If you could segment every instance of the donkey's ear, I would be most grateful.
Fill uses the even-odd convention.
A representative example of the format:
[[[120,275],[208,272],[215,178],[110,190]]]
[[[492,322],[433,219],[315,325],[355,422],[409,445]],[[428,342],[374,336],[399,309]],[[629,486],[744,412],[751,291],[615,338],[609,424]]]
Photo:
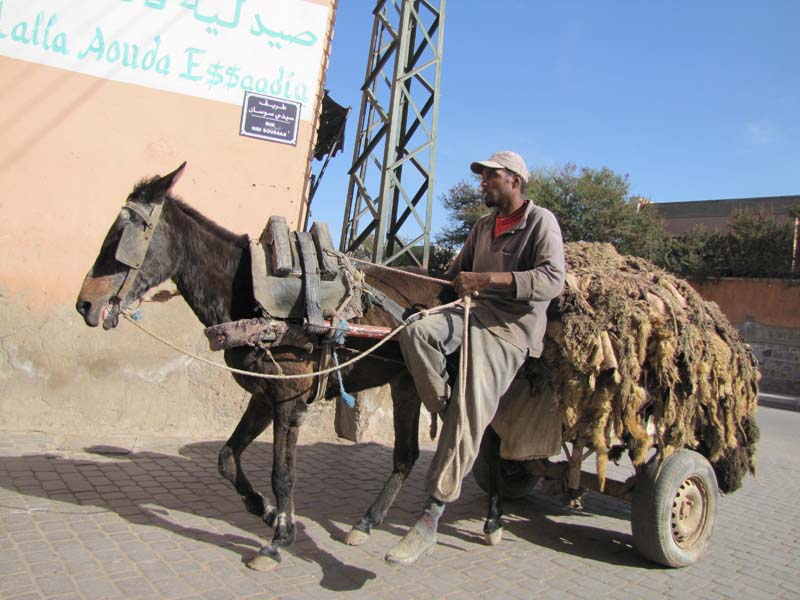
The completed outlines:
[[[176,170],[156,180],[153,185],[154,196],[153,200],[163,200],[167,193],[179,179],[187,163],[184,161]]]

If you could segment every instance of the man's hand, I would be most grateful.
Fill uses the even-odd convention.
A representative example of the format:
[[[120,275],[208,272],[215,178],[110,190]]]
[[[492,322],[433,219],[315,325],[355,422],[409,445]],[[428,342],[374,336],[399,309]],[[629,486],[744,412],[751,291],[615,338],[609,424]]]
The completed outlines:
[[[509,272],[462,272],[454,279],[453,284],[459,297],[463,297],[467,295],[477,295],[480,291],[485,289],[502,290],[514,290],[514,284],[513,275]]]

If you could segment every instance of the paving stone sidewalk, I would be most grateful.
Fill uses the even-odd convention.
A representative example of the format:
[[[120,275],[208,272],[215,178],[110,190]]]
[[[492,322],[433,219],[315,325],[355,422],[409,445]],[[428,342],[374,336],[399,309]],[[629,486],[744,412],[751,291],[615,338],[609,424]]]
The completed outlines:
[[[469,477],[461,499],[445,512],[436,551],[409,568],[389,567],[382,557],[412,523],[424,499],[423,480],[434,446],[424,448],[417,468],[399,496],[386,522],[363,547],[348,547],[340,541],[380,489],[391,465],[390,446],[304,439],[299,450],[297,497],[298,541],[272,573],[250,571],[243,564],[267,540],[267,527],[245,512],[234,490],[216,472],[216,454],[222,442],[105,437],[93,440],[35,433],[0,433],[0,599],[175,599],[361,598],[534,598],[556,599],[605,598],[745,599],[800,598],[800,542],[798,538],[800,479],[800,414],[763,408],[759,412],[763,438],[759,448],[759,478],[748,478],[743,489],[722,499],[711,547],[698,564],[682,570],[665,569],[644,561],[632,547],[627,503],[592,493],[585,500],[585,513],[569,513],[553,498],[537,490],[525,500],[507,504],[506,537],[498,547],[484,546],[482,532],[485,497]],[[251,479],[268,491],[271,443],[257,440],[243,458]]]

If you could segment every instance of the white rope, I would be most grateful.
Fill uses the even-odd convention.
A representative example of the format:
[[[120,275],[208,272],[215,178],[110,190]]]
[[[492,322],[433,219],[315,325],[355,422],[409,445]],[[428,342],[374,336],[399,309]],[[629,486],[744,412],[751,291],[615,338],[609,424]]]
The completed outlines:
[[[190,352],[176,345],[148,329],[133,319],[128,312],[120,313],[124,318],[145,333],[176,351],[210,366],[238,374],[265,379],[298,379],[311,378],[317,376],[326,375],[354,364],[374,352],[411,323],[413,318],[418,317],[420,318],[461,304],[461,299],[452,302],[415,313],[372,347],[352,359],[333,367],[306,374],[275,374],[257,373],[234,368],[205,358]]]
[[[264,350],[266,354],[270,359],[275,366],[279,374],[283,376],[284,372],[281,366],[276,360],[269,347],[265,347]]]
[[[370,265],[378,269],[396,272],[404,274],[404,275],[419,279],[452,286],[452,281],[433,277],[394,267],[378,264],[373,262],[352,257],[349,257],[350,260],[358,263]]]
[[[440,471],[438,486],[441,490],[445,491],[443,476],[448,473],[451,465],[455,465],[455,473],[451,473],[449,484],[450,491],[444,495],[450,497],[457,493],[464,475],[460,472],[461,458],[461,445],[464,434],[464,427],[468,420],[466,412],[466,397],[469,345],[469,326],[471,303],[471,295],[466,295],[462,300],[464,308],[464,317],[462,333],[462,343],[460,349],[460,356],[458,393],[456,399],[458,414],[453,452],[449,455],[449,459]],[[449,406],[448,411],[455,409]]]

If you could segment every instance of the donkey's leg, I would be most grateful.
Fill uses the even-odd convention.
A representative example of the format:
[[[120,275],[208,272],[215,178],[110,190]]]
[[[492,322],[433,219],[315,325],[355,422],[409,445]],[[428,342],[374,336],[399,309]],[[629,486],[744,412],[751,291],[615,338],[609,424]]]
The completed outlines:
[[[294,542],[296,533],[294,522],[294,500],[293,491],[296,474],[295,463],[297,442],[299,431],[299,425],[291,424],[276,426],[275,435],[272,478],[272,489],[276,498],[277,508],[277,515],[273,540],[273,546],[288,547]]]
[[[366,513],[351,529],[344,542],[351,545],[362,545],[369,537],[372,527],[379,525],[383,520],[419,456],[419,420],[421,403],[410,375],[406,373],[392,383],[393,416],[395,437],[393,457],[393,470],[380,492]]]
[[[261,518],[271,527],[274,523],[276,510],[260,493],[255,490],[247,478],[241,466],[240,459],[242,454],[252,441],[268,427],[273,418],[272,407],[263,397],[251,396],[248,406],[234,432],[219,452],[218,463],[219,472],[232,483],[242,499],[248,512]]]
[[[488,545],[496,545],[501,541],[503,533],[503,527],[501,518],[503,514],[502,500],[499,489],[500,467],[500,438],[490,425],[486,430],[482,439],[480,452],[485,456],[489,469],[489,494],[488,514],[483,528],[485,539]]]
[[[294,542],[296,535],[294,520],[294,506],[293,489],[295,477],[295,464],[296,446],[299,430],[299,423],[290,422],[278,407],[274,427],[272,486],[277,505],[277,513],[275,519],[275,532],[270,544],[262,547],[257,555],[247,563],[249,567],[258,570],[271,570],[282,558],[279,548],[286,548]]]

